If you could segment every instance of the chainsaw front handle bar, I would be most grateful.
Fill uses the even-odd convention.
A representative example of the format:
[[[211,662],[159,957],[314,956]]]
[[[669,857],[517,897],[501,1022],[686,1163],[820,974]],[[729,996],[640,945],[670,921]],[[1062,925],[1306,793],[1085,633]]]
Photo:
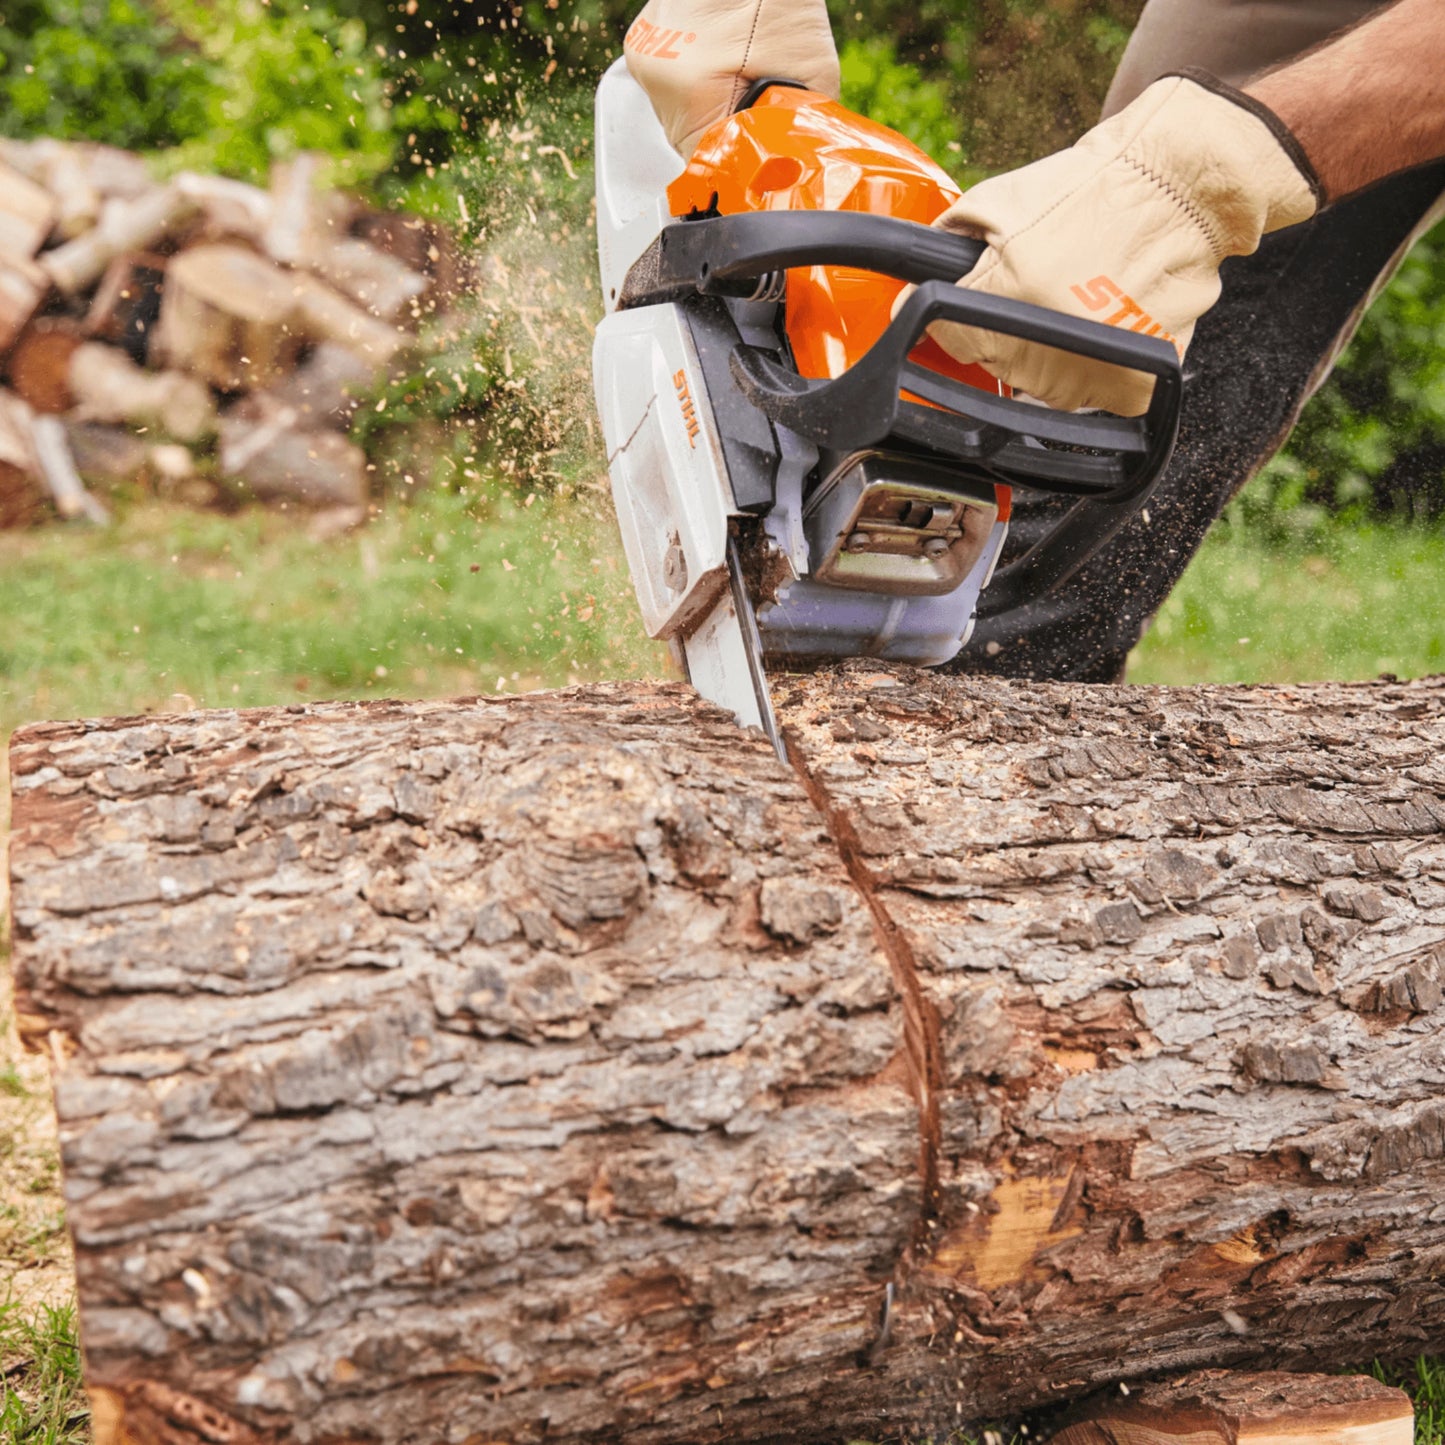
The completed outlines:
[[[818,265],[837,265],[872,271],[917,284],[929,280],[956,281],[973,269],[987,248],[983,242],[894,217],[858,212],[822,211],[777,211],[706,217],[678,222],[665,228],[628,275],[618,308],[675,300],[697,293],[743,297],[750,295],[759,278],[775,271]]]
[[[1027,555],[999,570],[980,598],[979,615],[999,615],[1053,590],[1101,548],[1145,501],[1163,472],[1177,436],[1182,388],[1180,361],[1171,344],[1016,300],[960,289],[956,284],[984,253],[983,243],[897,218],[851,212],[763,212],[696,218],[667,226],[629,272],[618,307],[628,308],[704,295],[749,296],[773,273],[804,266],[837,265],[888,275],[917,287],[866,355],[835,380],[804,378],[763,350],[739,344],[729,357],[733,378],[747,399],[773,422],[829,450],[845,452],[899,442],[961,460],[1001,484],[1082,498]],[[912,362],[909,355],[938,320],[977,327],[1151,375],[1156,380],[1149,408],[1142,418],[1063,412],[982,391]]]

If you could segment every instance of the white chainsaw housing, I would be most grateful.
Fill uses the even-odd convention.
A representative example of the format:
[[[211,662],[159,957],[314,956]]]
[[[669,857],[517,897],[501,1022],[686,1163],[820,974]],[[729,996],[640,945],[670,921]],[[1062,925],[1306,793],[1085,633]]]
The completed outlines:
[[[609,315],[598,328],[594,349],[594,379],[619,525],[646,629],[651,637],[679,641],[728,588],[726,552],[733,497],[713,416],[702,387],[700,368],[689,328],[676,305],[657,305]]]

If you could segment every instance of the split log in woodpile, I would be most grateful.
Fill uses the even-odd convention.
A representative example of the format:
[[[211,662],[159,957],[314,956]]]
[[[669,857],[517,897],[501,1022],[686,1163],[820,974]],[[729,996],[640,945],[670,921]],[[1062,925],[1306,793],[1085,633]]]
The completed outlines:
[[[51,1053],[98,1445],[436,1440],[507,1442],[817,1440],[931,1432],[1214,1367],[1330,1370],[1440,1349],[1445,1325],[1445,681],[1250,689],[1007,684],[856,665],[778,686],[792,767],[681,686],[636,684],[450,703],[369,703],[34,726],[12,749],[14,953],[23,1028]],[[1190,1409],[1197,1444],[1408,1441],[1407,1411],[1369,1387],[1257,1384],[1232,1392],[1199,1378],[1143,1393],[1137,1432],[1071,1426],[1070,1445],[1152,1439],[1149,1411]],[[1311,1389],[1330,1428],[1298,1427]]]
[[[157,182],[139,158],[102,145],[0,141],[0,521],[0,527],[24,525],[57,512],[55,476],[67,499],[59,514],[98,520],[106,509],[92,498],[76,501],[71,477],[103,489],[141,472],[153,480],[178,475],[176,445],[191,449],[191,474],[212,478],[213,495],[357,509],[367,501],[366,463],[344,435],[359,399],[374,390],[417,339],[418,326],[457,286],[455,250],[435,223],[369,211],[350,197],[322,188],[323,160],[309,155],[276,165],[269,189],[190,172]],[[36,417],[61,416],[63,431],[44,426],[39,454],[32,433]]]

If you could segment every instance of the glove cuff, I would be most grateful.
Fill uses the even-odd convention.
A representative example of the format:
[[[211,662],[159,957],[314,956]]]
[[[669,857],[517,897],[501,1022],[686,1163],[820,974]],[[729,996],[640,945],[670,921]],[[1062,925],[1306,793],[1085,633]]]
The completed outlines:
[[[1262,122],[1300,173],[1312,192],[1318,209],[1328,205],[1330,200],[1314,167],[1299,140],[1282,120],[1262,102],[1204,70],[1196,67],[1185,67],[1166,74],[1188,80],[1242,108]]]

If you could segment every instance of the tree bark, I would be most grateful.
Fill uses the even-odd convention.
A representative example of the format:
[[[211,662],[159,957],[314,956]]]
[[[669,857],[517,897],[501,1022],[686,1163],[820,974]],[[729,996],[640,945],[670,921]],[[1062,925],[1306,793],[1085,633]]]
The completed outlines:
[[[24,1027],[51,1049],[98,1442],[141,1442],[690,1441],[872,1437],[1048,1408],[1103,1386],[1205,1367],[1337,1368],[1445,1342],[1445,1009],[1445,681],[1189,690],[1012,684],[852,665],[835,674],[777,681],[793,767],[680,686],[636,684],[442,704],[370,703],[31,727],[12,746],[15,955]]]

